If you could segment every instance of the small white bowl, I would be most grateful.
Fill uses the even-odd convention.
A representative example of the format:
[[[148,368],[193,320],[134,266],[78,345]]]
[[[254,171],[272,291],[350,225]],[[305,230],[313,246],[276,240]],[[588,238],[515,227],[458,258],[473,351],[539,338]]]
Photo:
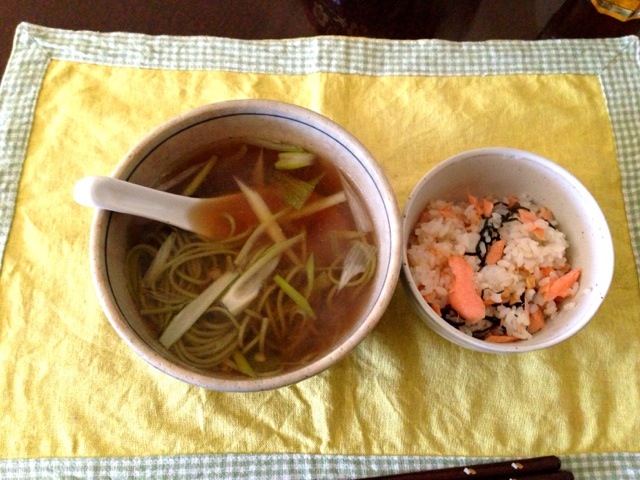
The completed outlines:
[[[592,195],[575,177],[558,165],[533,153],[507,148],[486,148],[460,153],[440,163],[423,177],[410,194],[403,213],[403,236],[404,240],[402,274],[402,281],[410,301],[421,319],[438,334],[458,345],[482,352],[505,353],[534,351],[558,344],[575,334],[587,324],[596,312],[607,294],[613,275],[614,254],[611,236],[605,217]],[[445,322],[422,298],[411,274],[407,256],[408,241],[421,214],[430,200],[464,201],[468,192],[480,197],[485,196],[501,197],[527,194],[538,203],[551,209],[569,243],[567,254],[572,267],[581,267],[580,287],[575,299],[575,308],[564,309],[531,339],[512,343],[491,343],[467,335]]]
[[[140,357],[159,370],[188,383],[215,390],[244,392],[277,388],[306,379],[330,367],[357,346],[376,325],[388,305],[399,277],[402,242],[399,211],[395,196],[382,170],[362,144],[337,124],[323,116],[299,106],[268,100],[237,100],[217,103],[196,108],[166,122],[141,139],[119,163],[111,176],[152,188],[163,173],[168,171],[187,155],[218,140],[244,136],[259,137],[295,144],[333,161],[359,188],[371,209],[374,225],[374,240],[379,247],[378,266],[373,282],[373,292],[352,329],[340,342],[311,363],[299,369],[275,376],[263,378],[232,378],[195,369],[180,361],[151,335],[127,290],[124,264],[129,227],[136,217],[97,210],[91,227],[90,252],[93,280],[103,309],[114,328],[124,340]]]

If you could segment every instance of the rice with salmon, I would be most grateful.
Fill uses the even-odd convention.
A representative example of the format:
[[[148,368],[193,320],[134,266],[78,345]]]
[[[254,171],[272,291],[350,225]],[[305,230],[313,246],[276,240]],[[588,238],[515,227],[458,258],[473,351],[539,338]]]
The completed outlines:
[[[566,256],[568,243],[550,209],[536,203],[526,196],[497,199],[489,198],[477,198],[469,193],[467,202],[430,201],[414,229],[407,252],[411,273],[423,298],[446,322],[467,334],[486,341],[504,343],[529,339],[563,308],[573,308],[572,300],[579,287],[580,268],[572,268]]]

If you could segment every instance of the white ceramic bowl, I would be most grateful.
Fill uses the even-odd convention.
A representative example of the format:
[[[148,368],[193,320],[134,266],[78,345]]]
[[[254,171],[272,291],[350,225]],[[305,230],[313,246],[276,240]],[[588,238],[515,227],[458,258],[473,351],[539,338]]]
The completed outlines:
[[[399,212],[395,196],[382,170],[364,146],[341,127],[323,116],[301,107],[269,100],[237,100],[203,106],[187,112],[163,124],[139,141],[117,166],[112,176],[146,186],[154,186],[159,177],[187,154],[218,140],[242,136],[262,137],[299,145],[334,162],[361,189],[373,214],[375,242],[379,245],[379,261],[373,284],[374,291],[353,328],[340,343],[303,368],[269,378],[229,378],[197,370],[180,361],[151,335],[140,316],[126,287],[124,259],[127,248],[127,232],[134,217],[97,210],[91,228],[90,255],[93,278],[100,302],[111,324],[129,346],[148,363],[169,375],[198,386],[221,391],[254,391],[277,388],[303,380],[325,370],[350,352],[377,324],[389,302],[399,277],[402,244]]]
[[[403,236],[404,240],[402,274],[402,281],[411,303],[422,320],[438,334],[458,345],[479,351],[499,353],[532,351],[546,348],[566,340],[585,326],[595,314],[606,295],[613,275],[614,252],[610,232],[604,215],[589,191],[570,173],[551,161],[529,152],[506,148],[486,148],[460,153],[440,163],[425,175],[410,194],[403,213]],[[531,339],[514,343],[490,343],[467,335],[445,322],[427,303],[420,294],[410,272],[407,255],[407,242],[428,201],[438,199],[457,201],[467,200],[467,191],[479,196],[499,197],[527,194],[539,204],[545,205],[553,212],[569,242],[568,256],[572,267],[581,267],[580,289],[575,299],[575,308],[562,311]]]

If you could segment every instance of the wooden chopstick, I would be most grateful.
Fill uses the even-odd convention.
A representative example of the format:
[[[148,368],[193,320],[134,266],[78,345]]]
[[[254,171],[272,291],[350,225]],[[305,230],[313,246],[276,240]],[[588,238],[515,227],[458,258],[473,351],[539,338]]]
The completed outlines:
[[[503,477],[495,477],[495,480],[574,480],[574,475],[569,471],[559,470],[555,472],[537,474],[521,476],[511,477],[513,476]]]
[[[574,478],[571,472],[560,470],[560,459],[554,455],[539,457],[457,467],[446,468],[419,472],[412,472],[365,478],[360,480],[478,480],[482,479],[493,480],[570,480]]]

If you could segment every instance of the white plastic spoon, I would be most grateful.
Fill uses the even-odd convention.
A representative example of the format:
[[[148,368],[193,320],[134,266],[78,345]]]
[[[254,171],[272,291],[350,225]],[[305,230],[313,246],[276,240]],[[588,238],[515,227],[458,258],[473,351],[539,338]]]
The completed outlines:
[[[105,210],[138,216],[178,227],[214,239],[227,237],[231,232],[240,233],[250,226],[259,223],[243,194],[239,193],[206,199],[193,198],[164,192],[111,177],[93,176],[83,178],[76,183],[74,191],[74,200],[79,204]]]

